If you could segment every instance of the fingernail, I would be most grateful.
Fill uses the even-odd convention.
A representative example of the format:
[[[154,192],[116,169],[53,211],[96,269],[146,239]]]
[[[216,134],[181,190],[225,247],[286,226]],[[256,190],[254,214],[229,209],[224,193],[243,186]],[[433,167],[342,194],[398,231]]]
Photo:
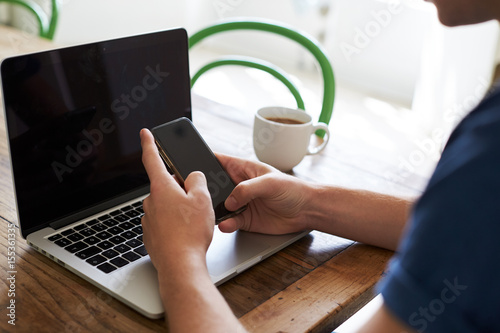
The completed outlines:
[[[232,210],[236,209],[237,203],[236,198],[235,200],[234,196],[230,196],[226,199],[225,204],[225,205],[228,210]]]

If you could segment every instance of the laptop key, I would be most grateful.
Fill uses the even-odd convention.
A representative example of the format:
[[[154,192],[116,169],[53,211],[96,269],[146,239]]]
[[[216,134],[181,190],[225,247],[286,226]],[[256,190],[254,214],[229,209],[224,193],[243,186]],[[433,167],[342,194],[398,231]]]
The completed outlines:
[[[104,221],[110,218],[111,218],[111,216],[106,214],[106,215],[101,216],[96,219],[99,221]]]
[[[107,250],[101,253],[104,256],[109,259],[113,258],[119,255],[119,253],[111,249],[110,249],[108,250]]]
[[[140,225],[141,225],[141,218],[137,217],[136,218],[132,218],[129,222],[130,222],[137,226]]]
[[[62,238],[62,235],[61,234],[57,234],[55,235],[54,235],[48,238],[48,240],[53,242],[57,240]]]
[[[125,238],[124,238],[120,236],[115,236],[108,239],[108,240],[113,243],[115,244],[119,244],[125,242]]]
[[[114,250],[119,252],[122,253],[128,252],[128,251],[132,249],[128,246],[124,244],[121,244],[119,245],[115,247],[114,246]]]
[[[116,267],[108,263],[104,263],[96,267],[105,273],[109,273],[117,269]]]
[[[86,222],[87,227],[88,226],[91,226],[100,222],[96,219],[93,219],[93,220]]]
[[[137,234],[131,231],[127,231],[123,233],[120,236],[126,239],[131,239],[136,237],[137,235]]]
[[[119,222],[113,219],[111,219],[104,221],[103,224],[109,227],[117,226],[119,223]]]
[[[96,235],[94,235],[102,240],[108,239],[109,238],[113,236],[113,235],[108,232],[104,231],[98,233]]]
[[[134,233],[141,235],[143,234],[143,231],[142,226],[138,226],[134,228],[130,231],[136,232]]]
[[[147,251],[144,245],[143,245],[139,247],[135,249],[134,248],[134,252],[135,252],[141,255],[141,256],[145,256],[147,255]]]
[[[117,209],[117,210],[110,212],[109,215],[114,216],[115,216],[119,215],[123,213],[120,209]]]
[[[94,245],[102,241],[99,238],[92,236],[85,238],[83,241],[90,245]]]
[[[63,239],[56,240],[55,243],[55,244],[61,247],[63,247],[67,246],[72,243],[71,241],[65,238],[61,238]]]
[[[126,215],[132,218],[141,215],[141,213],[140,213],[135,210],[133,210],[125,212]]]
[[[120,257],[118,257],[111,260],[109,262],[118,267],[122,267],[129,263],[130,262]]]
[[[114,235],[117,235],[123,232],[125,230],[119,227],[115,226],[114,227],[108,228],[106,231]]]
[[[136,239],[132,239],[128,241],[124,244],[128,244],[127,245],[133,248],[137,247],[143,244],[142,241],[140,241]]]
[[[111,248],[115,245],[114,244],[106,240],[107,241],[102,241],[101,243],[97,244],[97,246],[104,250],[106,250]]]
[[[124,258],[131,262],[137,260],[137,259],[141,258],[141,256],[131,251],[122,255]]]
[[[76,253],[75,255],[82,259],[87,259],[101,252],[101,251],[102,250],[95,246],[91,246],[91,247]]]
[[[100,255],[96,255],[91,258],[85,261],[93,266],[99,265],[107,260],[106,258]]]
[[[128,220],[129,218],[127,216],[123,215],[117,215],[119,216],[115,216],[114,219],[119,222],[123,222]]]
[[[121,228],[125,230],[129,230],[135,227],[136,226],[132,223],[128,221],[122,223],[118,226]]]
[[[68,245],[70,246],[65,247],[66,250],[72,253],[74,253],[82,250],[88,247],[89,245],[83,242],[79,241],[79,242],[72,244]]]
[[[90,228],[87,228],[82,230],[81,229],[80,234],[86,237],[88,237],[95,234],[96,232],[96,231]]]
[[[60,233],[62,234],[60,235],[67,236],[75,232],[73,229],[69,229],[67,230],[66,230]]]
[[[98,223],[98,224],[93,225],[91,228],[96,231],[98,232],[103,231],[108,228],[107,227],[107,226],[102,223]]]
[[[83,239],[85,237],[78,233],[74,233],[66,237],[72,241],[76,242]]]
[[[74,230],[79,231],[84,229],[88,227],[87,226],[86,224],[80,224],[82,225],[78,225],[73,228]]]

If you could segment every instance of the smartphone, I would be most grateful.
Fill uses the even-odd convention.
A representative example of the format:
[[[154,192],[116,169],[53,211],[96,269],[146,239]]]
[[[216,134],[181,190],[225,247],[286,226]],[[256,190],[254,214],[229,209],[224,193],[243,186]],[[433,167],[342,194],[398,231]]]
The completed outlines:
[[[152,129],[152,132],[161,157],[171,173],[174,174],[182,185],[189,174],[194,171],[201,171],[205,175],[209,192],[211,196],[217,224],[224,220],[236,215],[246,209],[246,205],[235,211],[229,211],[225,208],[224,203],[235,187],[234,183],[204,140],[199,133],[192,122],[187,118],[183,117],[158,126]]]

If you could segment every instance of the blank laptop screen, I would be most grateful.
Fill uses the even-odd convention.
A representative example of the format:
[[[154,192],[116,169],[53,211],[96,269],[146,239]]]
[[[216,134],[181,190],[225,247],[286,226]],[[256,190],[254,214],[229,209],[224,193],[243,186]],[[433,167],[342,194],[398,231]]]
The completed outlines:
[[[143,188],[146,193],[149,182],[142,164],[139,132],[143,127],[150,128],[180,117],[191,118],[190,91],[186,32],[182,29],[166,31],[50,51],[6,59],[2,64],[1,70],[6,116],[19,218],[23,234],[39,229],[50,223]]]

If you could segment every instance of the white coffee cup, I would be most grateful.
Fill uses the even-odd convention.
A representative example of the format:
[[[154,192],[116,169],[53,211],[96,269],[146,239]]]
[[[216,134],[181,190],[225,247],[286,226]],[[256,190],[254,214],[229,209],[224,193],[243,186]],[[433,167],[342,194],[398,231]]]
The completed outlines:
[[[266,107],[259,110],[256,114],[254,119],[253,142],[255,152],[258,159],[263,162],[273,166],[282,171],[289,171],[294,167],[301,162],[305,155],[312,155],[317,154],[323,150],[328,142],[330,137],[328,126],[324,123],[313,124],[311,116],[302,110],[280,107]],[[325,138],[321,144],[315,147],[310,146],[311,137],[318,130],[324,130],[326,133]],[[283,119],[287,120],[291,123],[284,123]]]

